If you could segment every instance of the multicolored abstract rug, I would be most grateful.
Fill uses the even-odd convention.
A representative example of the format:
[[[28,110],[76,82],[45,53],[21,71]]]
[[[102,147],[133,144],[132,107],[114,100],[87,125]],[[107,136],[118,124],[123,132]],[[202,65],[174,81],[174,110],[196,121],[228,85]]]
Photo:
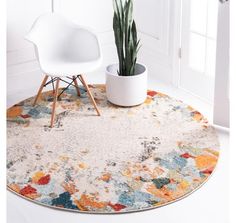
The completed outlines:
[[[95,85],[91,87],[102,116],[98,117],[84,90],[79,99],[74,89],[67,90],[60,99],[57,108],[56,124],[53,129],[49,128],[52,103],[52,92],[47,92],[43,94],[37,106],[32,107],[33,98],[28,99],[12,107],[7,112],[8,118],[7,135],[8,139],[7,154],[7,176],[8,188],[15,193],[36,203],[65,210],[92,213],[119,213],[139,211],[159,207],[176,201],[190,194],[201,186],[211,175],[217,163],[219,152],[219,145],[217,136],[214,129],[200,113],[193,108],[160,92],[148,91],[146,102],[138,107],[124,108],[115,106],[106,101],[105,85]]]

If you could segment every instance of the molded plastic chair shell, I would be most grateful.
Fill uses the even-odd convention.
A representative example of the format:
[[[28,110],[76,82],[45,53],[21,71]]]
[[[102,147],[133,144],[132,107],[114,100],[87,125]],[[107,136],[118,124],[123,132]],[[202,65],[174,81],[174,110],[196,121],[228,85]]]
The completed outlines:
[[[33,43],[34,43],[38,60],[41,68],[44,73],[51,76],[69,76],[83,74],[97,69],[101,64],[102,58],[100,45],[96,34],[88,28],[77,25],[71,22],[59,14],[55,13],[46,13],[48,14],[41,15],[34,23],[29,33],[25,38]]]

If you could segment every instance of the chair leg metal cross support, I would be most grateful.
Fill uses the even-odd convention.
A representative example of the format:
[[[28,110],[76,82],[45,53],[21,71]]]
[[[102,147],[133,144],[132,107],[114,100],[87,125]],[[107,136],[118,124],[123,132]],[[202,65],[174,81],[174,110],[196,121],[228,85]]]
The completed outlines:
[[[45,75],[45,76],[38,91],[37,95],[34,101],[33,106],[35,106],[42,92],[43,88],[47,86],[48,84],[52,84],[53,88],[53,96],[54,98],[52,107],[51,122],[50,127],[52,128],[54,123],[55,117],[56,104],[58,99],[70,86],[74,86],[76,89],[78,96],[80,96],[79,86],[77,81],[77,77],[78,78],[85,88],[90,98],[93,105],[94,106],[98,116],[100,116],[100,113],[94,98],[87,84],[82,75],[73,76],[72,78],[70,77],[66,77],[72,81],[70,82],[68,82],[58,77],[52,78],[51,76],[51,80],[47,82],[49,76],[47,75]],[[68,86],[61,91],[59,95],[58,96],[59,86],[59,82],[62,81],[68,84]],[[56,87],[54,86],[54,82],[56,82]]]

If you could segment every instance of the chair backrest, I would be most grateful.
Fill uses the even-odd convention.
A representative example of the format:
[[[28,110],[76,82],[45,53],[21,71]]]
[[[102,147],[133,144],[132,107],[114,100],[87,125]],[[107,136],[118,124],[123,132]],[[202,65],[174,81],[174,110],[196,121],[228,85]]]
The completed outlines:
[[[37,46],[38,56],[40,61],[53,59],[51,60],[61,59],[72,62],[85,62],[98,59],[101,55],[100,46],[96,34],[88,28],[82,27],[75,24],[71,22],[59,14],[55,13],[46,13],[48,14],[41,15],[34,23],[29,33],[25,38],[33,43]]]

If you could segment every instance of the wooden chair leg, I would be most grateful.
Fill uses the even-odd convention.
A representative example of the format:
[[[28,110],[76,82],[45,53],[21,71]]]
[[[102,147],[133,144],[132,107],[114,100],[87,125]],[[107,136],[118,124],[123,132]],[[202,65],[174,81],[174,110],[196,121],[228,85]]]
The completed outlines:
[[[82,75],[80,75],[80,78],[82,83],[86,89],[89,96],[97,112],[98,116],[100,116],[100,113],[97,106],[93,96],[89,88]]]
[[[56,81],[56,86],[54,94],[54,98],[52,110],[51,119],[51,125],[50,125],[52,129],[53,127],[55,116],[55,112],[57,100],[58,94],[59,84],[60,80],[59,77]]]
[[[35,106],[38,100],[43,89],[45,84],[46,84],[48,77],[48,75],[45,75],[45,76],[38,91],[37,95],[34,101],[33,106]]]
[[[73,76],[74,81],[73,79],[73,81],[76,87],[78,97],[79,96],[80,97],[81,96],[80,93],[79,86],[77,81],[77,77],[75,76]]]

